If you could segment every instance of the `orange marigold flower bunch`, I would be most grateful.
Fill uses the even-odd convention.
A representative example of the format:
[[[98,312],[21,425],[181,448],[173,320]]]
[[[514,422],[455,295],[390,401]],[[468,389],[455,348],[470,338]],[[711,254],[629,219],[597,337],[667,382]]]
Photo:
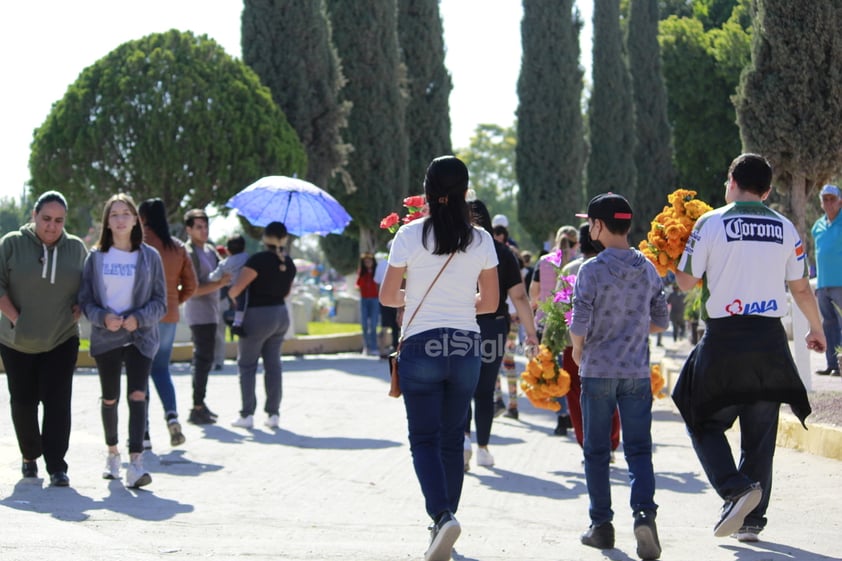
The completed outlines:
[[[665,387],[665,380],[662,374],[660,365],[655,364],[651,366],[651,389],[654,398],[659,399],[666,397],[666,393],[663,391]]]
[[[558,412],[560,405],[555,399],[567,394],[570,388],[570,376],[568,372],[558,367],[556,357],[546,345],[539,345],[539,352],[527,364],[526,370],[522,372],[520,386],[528,399],[533,406]]]
[[[680,258],[693,227],[698,218],[713,208],[701,200],[696,198],[696,191],[683,189],[678,189],[668,195],[669,205],[664,207],[651,223],[651,228],[647,235],[647,239],[640,242],[639,249],[655,266],[661,276],[666,276],[669,271],[675,272]]]

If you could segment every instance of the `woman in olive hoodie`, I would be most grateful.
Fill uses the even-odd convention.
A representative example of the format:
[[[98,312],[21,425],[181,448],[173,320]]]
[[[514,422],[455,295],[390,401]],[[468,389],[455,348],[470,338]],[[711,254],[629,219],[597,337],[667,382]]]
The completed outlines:
[[[152,478],[144,469],[142,460],[143,438],[146,422],[146,393],[152,361],[159,347],[158,323],[167,311],[167,295],[161,258],[155,249],[142,242],[143,236],[136,206],[129,195],[119,193],[109,198],[104,207],[100,240],[86,260],[79,298],[80,305],[91,324],[90,354],[96,360],[102,391],[101,413],[108,454],[103,478],[116,479],[120,477],[121,458],[118,450],[117,405],[119,399],[121,370],[125,364],[129,417],[129,450],[130,460],[126,473],[126,486],[134,488],[148,485]]]
[[[64,457],[68,449],[71,423],[71,405],[72,383],[79,347],[79,309],[77,296],[87,251],[82,239],[63,232],[68,203],[57,191],[47,191],[39,197],[32,212],[32,222],[0,238],[0,354],[5,368],[10,397],[12,418],[22,457],[22,475],[26,478],[36,478],[38,473],[36,459],[43,454],[52,486],[68,486],[67,466]],[[39,402],[43,404],[43,420],[39,431],[38,414]]]

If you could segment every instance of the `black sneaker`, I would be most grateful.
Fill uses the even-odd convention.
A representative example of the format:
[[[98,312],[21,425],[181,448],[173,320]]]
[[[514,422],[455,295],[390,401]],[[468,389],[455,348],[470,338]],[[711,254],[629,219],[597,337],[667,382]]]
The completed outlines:
[[[647,511],[641,511],[634,514],[634,533],[637,543],[637,554],[643,561],[659,559],[661,552],[661,548],[658,536],[654,513]]]
[[[817,370],[814,372],[818,375],[825,376],[830,375],[834,375],[834,371],[838,376],[838,370],[836,369],[831,368],[827,368],[822,370]]]
[[[38,469],[37,464],[35,460],[31,461],[22,461],[21,469],[22,477],[25,478],[34,478],[38,477]]]
[[[519,417],[519,412],[517,408],[508,408],[504,414],[503,416],[507,418],[511,418],[517,420]]]
[[[762,490],[759,483],[754,483],[748,488],[725,502],[723,506],[720,519],[713,530],[716,537],[725,537],[735,533],[742,527],[745,517],[754,510],[759,503],[762,497]]]
[[[554,435],[561,436],[566,436],[567,434],[568,428],[572,427],[572,423],[568,414],[563,416],[557,416],[557,425],[554,431]]]
[[[66,473],[62,471],[58,471],[50,475],[51,486],[60,487],[68,487],[70,483],[69,478]]]
[[[610,549],[614,548],[615,538],[615,533],[614,528],[611,522],[607,522],[597,526],[591,525],[586,532],[582,534],[580,539],[582,544],[599,549]]]
[[[431,540],[430,545],[424,556],[424,561],[450,561],[453,547],[461,532],[461,526],[451,513],[446,511],[440,515],[436,521],[429,526]]]
[[[216,418],[212,416],[209,410],[205,406],[198,409],[195,408],[191,409],[188,419],[188,422],[198,425],[213,424],[216,422]]]

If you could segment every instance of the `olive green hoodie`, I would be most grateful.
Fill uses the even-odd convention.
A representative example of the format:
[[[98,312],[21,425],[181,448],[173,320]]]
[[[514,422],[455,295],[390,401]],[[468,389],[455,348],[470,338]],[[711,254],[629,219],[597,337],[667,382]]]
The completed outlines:
[[[78,322],[74,319],[72,308],[76,303],[87,251],[84,243],[80,238],[64,233],[53,247],[49,248],[36,236],[34,224],[30,223],[21,227],[18,231],[8,233],[0,239],[0,296],[7,295],[19,312],[19,317],[14,327],[6,316],[0,320],[0,343],[21,352],[34,354],[49,351],[70,338],[79,334]]]

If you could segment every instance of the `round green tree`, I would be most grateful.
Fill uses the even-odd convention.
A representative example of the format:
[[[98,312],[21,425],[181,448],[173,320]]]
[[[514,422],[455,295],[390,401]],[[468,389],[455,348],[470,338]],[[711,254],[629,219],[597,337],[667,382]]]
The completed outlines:
[[[51,189],[59,189],[76,205],[86,205],[98,214],[101,203],[115,192],[126,192],[139,201],[151,197],[162,198],[173,222],[178,222],[185,209],[213,204],[222,207],[228,198],[260,177],[272,174],[305,175],[307,162],[303,146],[268,90],[249,67],[228,55],[217,43],[205,36],[172,30],[124,43],[81,73],[62,99],[55,103],[44,124],[35,131],[30,160],[33,195]]]

